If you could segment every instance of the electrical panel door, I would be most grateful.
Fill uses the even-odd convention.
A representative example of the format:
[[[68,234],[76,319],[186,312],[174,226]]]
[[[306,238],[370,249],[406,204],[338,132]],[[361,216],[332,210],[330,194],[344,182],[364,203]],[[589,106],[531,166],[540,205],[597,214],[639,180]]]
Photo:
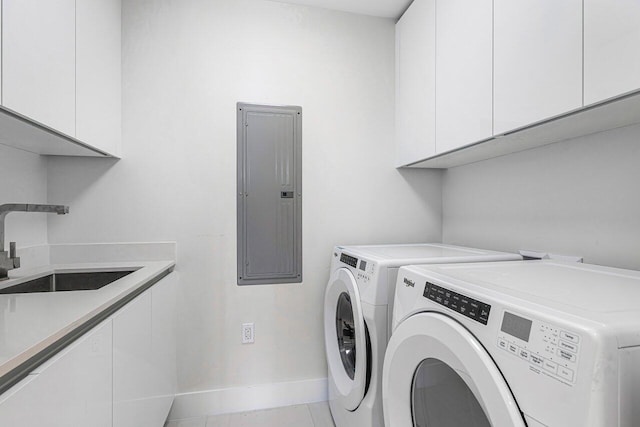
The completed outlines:
[[[302,282],[301,249],[301,108],[293,106],[272,106],[237,103],[238,143],[238,285]]]

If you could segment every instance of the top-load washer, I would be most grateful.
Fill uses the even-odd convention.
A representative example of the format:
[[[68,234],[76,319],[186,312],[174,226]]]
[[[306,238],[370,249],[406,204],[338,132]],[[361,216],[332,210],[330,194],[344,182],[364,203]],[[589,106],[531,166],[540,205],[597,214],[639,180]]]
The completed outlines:
[[[331,412],[337,427],[370,427],[383,425],[380,375],[390,327],[390,314],[396,278],[400,266],[411,264],[475,262],[522,259],[521,255],[439,244],[411,244],[404,245],[348,246],[334,248],[329,281],[325,293],[324,325],[328,367],[329,401]]]
[[[640,426],[640,272],[574,263],[547,261],[524,261],[520,262],[404,267],[398,273],[392,334],[385,357],[383,375],[384,422],[390,427],[427,426],[442,427],[464,426],[593,427]]]

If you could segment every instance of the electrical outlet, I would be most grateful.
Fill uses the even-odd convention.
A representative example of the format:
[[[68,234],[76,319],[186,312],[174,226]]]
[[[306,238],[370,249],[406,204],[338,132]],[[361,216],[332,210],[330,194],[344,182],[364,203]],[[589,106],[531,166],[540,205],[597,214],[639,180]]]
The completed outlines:
[[[255,341],[255,334],[254,323],[243,323],[242,326],[242,344],[247,344],[256,342]]]

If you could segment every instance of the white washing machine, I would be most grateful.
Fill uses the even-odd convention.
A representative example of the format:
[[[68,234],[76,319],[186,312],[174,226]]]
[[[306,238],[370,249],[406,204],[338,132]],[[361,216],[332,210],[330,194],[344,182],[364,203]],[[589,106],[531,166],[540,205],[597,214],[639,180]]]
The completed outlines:
[[[394,328],[385,357],[383,375],[384,418],[387,427],[430,426],[436,427],[463,426],[593,427],[640,426],[640,272],[574,263],[570,264],[551,261],[525,261],[517,262],[405,267],[399,270],[393,322]]]
[[[413,244],[407,245],[355,246],[334,248],[330,277],[325,294],[324,326],[328,367],[329,403],[336,427],[361,427],[383,426],[381,383],[382,364],[390,329],[390,314],[398,268],[403,265],[426,263],[446,263],[505,260],[520,260],[520,255],[439,244]]]

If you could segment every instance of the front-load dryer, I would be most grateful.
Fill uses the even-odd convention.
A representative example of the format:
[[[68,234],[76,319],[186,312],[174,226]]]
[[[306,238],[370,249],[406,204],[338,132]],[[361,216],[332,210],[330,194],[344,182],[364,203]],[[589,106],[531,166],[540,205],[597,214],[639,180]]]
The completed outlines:
[[[488,427],[593,427],[640,426],[640,272],[574,263],[570,264],[551,261],[525,261],[517,262],[404,267],[400,269],[397,282],[392,334],[385,357],[383,373],[383,395],[385,423],[389,427],[428,426],[439,427],[467,426]]]
[[[406,245],[352,246],[334,248],[331,267],[331,275],[325,293],[324,321],[328,371],[329,404],[336,427],[370,427],[383,425],[381,390],[381,379],[382,365],[390,328],[390,313],[398,269],[401,265],[416,264],[473,262],[477,261],[520,260],[520,255],[439,244],[411,244]]]

